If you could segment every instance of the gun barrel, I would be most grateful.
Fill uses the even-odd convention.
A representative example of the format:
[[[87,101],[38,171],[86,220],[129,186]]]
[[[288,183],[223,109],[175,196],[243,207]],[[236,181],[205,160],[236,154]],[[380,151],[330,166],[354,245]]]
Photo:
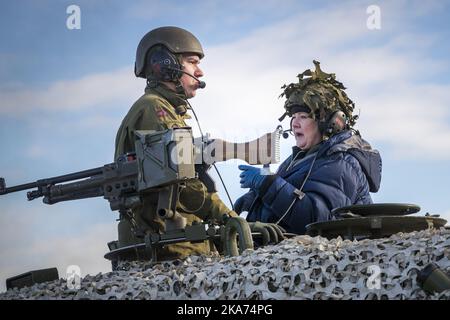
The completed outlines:
[[[59,185],[54,185],[50,187],[50,191],[48,196],[51,198],[56,197],[66,196],[72,193],[74,196],[81,191],[85,190],[86,191],[94,189],[101,187],[105,181],[104,177],[100,174],[101,175],[96,175],[87,179]],[[103,195],[102,193],[98,195]]]
[[[0,178],[0,195],[31,189],[36,188],[40,186],[45,186],[68,181],[81,179],[100,174],[102,173],[102,167],[86,170],[64,175],[43,179],[38,180],[35,182],[23,184],[7,188],[4,178]]]
[[[74,192],[70,194],[65,194],[58,196],[51,196],[49,195],[44,197],[43,200],[44,203],[49,205],[54,204],[59,202],[76,200],[89,198],[103,196],[104,194],[103,190],[100,186],[96,188],[85,190],[81,190],[78,192]]]
[[[0,195],[21,191],[29,189],[35,188],[38,186],[36,182],[19,185],[7,188],[6,185],[4,178],[1,178],[0,184]]]

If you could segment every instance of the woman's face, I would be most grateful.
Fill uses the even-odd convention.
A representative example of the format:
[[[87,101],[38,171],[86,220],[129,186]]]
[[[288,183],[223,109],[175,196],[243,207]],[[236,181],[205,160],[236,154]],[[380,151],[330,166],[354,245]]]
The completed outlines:
[[[293,115],[292,126],[292,131],[295,137],[297,147],[304,149],[308,149],[317,144],[321,142],[322,136],[319,130],[318,123],[313,119],[309,117],[308,113],[304,112],[298,112]]]

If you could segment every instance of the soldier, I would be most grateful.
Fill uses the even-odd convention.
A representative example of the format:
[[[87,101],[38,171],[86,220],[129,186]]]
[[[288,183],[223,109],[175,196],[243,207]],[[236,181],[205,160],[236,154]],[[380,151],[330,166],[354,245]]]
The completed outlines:
[[[186,30],[175,27],[161,27],[148,32],[141,40],[137,49],[135,67],[135,75],[148,80],[144,95],[135,102],[123,120],[117,134],[115,144],[115,159],[126,152],[134,152],[135,130],[154,130],[158,131],[178,127],[187,127],[185,120],[191,117],[187,114],[188,106],[187,99],[194,97],[198,88],[204,87],[204,83],[199,80],[203,73],[199,66],[200,61],[204,56],[202,46],[196,37]],[[180,192],[176,210],[187,220],[187,225],[191,225],[195,221],[210,218],[221,221],[224,215],[238,216],[222,202],[217,193],[207,189],[205,185],[199,180],[187,182]],[[165,230],[164,222],[156,213],[158,195],[155,193],[144,198],[141,206],[133,210],[131,215],[121,213],[118,230],[120,247],[142,242],[142,239],[137,239],[134,230],[140,229],[146,232],[160,232]],[[164,246],[158,253],[158,259],[167,259],[182,258],[192,254],[201,254],[210,252],[209,243],[207,241],[200,243],[193,243],[185,242]]]
[[[360,137],[360,133],[352,128],[357,118],[352,115],[354,104],[346,95],[343,84],[336,80],[334,74],[327,74],[320,69],[319,62],[315,61],[316,71],[307,70],[299,75],[299,83],[293,83],[285,87],[283,94],[286,98],[285,107],[286,111],[280,121],[287,115],[291,117],[291,128],[296,141],[292,154],[280,166],[276,174],[270,175],[261,174],[259,169],[251,166],[241,165],[241,188],[250,188],[250,191],[238,199],[234,206],[238,213],[248,211],[247,220],[278,224],[289,232],[303,234],[306,226],[311,223],[333,219],[331,211],[336,208],[358,204],[371,204],[372,200],[369,192],[378,192],[381,179],[381,155]]]

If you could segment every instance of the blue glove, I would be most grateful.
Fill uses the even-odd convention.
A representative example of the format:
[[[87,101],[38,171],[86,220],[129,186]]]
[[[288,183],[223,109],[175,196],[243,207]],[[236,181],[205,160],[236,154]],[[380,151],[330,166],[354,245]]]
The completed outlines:
[[[246,188],[259,189],[267,175],[268,174],[262,174],[262,169],[247,165],[239,165],[238,168],[243,171],[240,175],[241,181],[240,179],[241,188]]]

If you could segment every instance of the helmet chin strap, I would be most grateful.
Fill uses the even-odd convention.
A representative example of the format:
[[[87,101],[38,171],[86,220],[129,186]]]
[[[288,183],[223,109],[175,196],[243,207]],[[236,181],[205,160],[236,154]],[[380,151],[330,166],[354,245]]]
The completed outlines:
[[[165,82],[152,77],[147,79],[147,87],[152,88],[156,87],[159,85],[165,85],[167,88],[168,86],[164,83]],[[184,96],[186,96],[186,93],[179,79],[175,79],[177,80],[171,81],[175,86],[175,92]]]

